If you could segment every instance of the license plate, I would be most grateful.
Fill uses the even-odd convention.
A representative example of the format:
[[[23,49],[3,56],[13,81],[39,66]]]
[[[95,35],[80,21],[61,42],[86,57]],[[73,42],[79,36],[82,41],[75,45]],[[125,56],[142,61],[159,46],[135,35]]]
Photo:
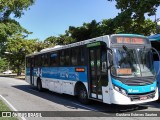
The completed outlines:
[[[142,96],[141,95],[140,100],[146,100],[147,98],[147,96]]]

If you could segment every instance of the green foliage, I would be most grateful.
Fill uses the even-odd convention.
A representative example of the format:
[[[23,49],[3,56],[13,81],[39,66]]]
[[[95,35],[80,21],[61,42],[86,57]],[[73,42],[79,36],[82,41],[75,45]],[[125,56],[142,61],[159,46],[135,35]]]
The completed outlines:
[[[1,108],[0,106],[0,111],[11,111],[5,104],[2,100],[0,100],[0,104]]]
[[[1,100],[0,99],[0,104],[1,108],[0,106],[0,111],[11,111],[9,107],[8,109],[8,106]],[[18,120],[18,118],[14,117],[9,117],[3,118],[5,117],[0,117],[0,120]]]
[[[15,35],[16,36],[10,38],[4,47],[5,47],[5,50],[10,54],[5,54],[5,59],[6,57],[9,62],[10,60],[10,66],[13,68],[11,69],[17,71],[17,75],[20,75],[22,71],[24,68],[25,59],[25,55],[27,54],[34,53],[32,52],[37,51],[36,44],[37,46],[37,40],[28,40],[24,39],[22,35],[19,34]]]
[[[124,16],[124,18],[127,13],[122,15],[122,14],[118,16],[113,19],[105,19],[101,22],[97,22],[94,20],[90,22],[92,23],[85,23],[81,26],[79,27],[75,27],[71,26],[70,25],[69,30],[66,31],[66,35],[68,35],[73,38],[74,38],[76,42],[81,41],[92,38],[97,37],[104,35],[112,34],[123,33],[130,33],[137,34],[150,35],[150,34],[155,32],[155,23],[153,22],[149,19],[145,20],[143,23],[139,24],[138,25],[137,21],[133,20],[130,18],[125,19],[123,20],[125,21],[121,21]],[[56,37],[52,37],[52,43],[56,42],[57,40],[57,38]],[[61,43],[65,44],[63,42]],[[49,37],[48,39],[50,39]],[[62,40],[64,41],[66,40]]]
[[[128,15],[125,17],[129,17],[133,19],[139,24],[144,22],[145,18],[145,16],[143,15],[148,14],[149,16],[154,15],[155,15],[157,8],[160,4],[160,0],[113,0],[117,2],[116,7],[118,9],[120,9],[122,14],[125,12],[126,13],[127,11]],[[110,1],[114,1],[112,0],[107,0]]]
[[[120,33],[124,33],[141,34],[148,36],[149,35],[152,33],[156,33],[155,27],[155,23],[149,19],[145,20],[145,16],[143,15],[148,14],[149,16],[154,15],[155,15],[157,8],[160,4],[160,1],[158,0],[144,0],[146,1],[138,0],[113,0],[117,2],[116,7],[116,8],[121,10],[121,14],[120,12],[115,18],[111,19],[106,19],[101,22],[97,22],[96,20],[93,20],[89,23],[83,23],[83,25],[79,27],[70,26],[68,30],[66,30],[66,34],[59,37],[56,37],[52,36],[46,39],[44,43],[47,44],[49,45],[47,46],[53,46],[59,44],[63,44],[81,41],[84,40],[96,37],[103,35]],[[107,0],[110,1],[114,1],[112,0]],[[69,40],[69,41],[67,40],[68,38]]]
[[[144,14],[148,12],[148,15],[154,15],[156,11],[157,6],[160,5],[160,1],[158,0],[153,1],[151,0],[139,1],[141,0],[115,0],[117,3],[116,7],[122,11],[115,18],[111,19],[105,19],[100,22],[93,20],[89,23],[83,23],[83,25],[79,27],[70,26],[66,33],[57,37],[53,36],[49,37],[43,41],[33,40],[27,40],[25,39],[27,35],[32,34],[25,29],[15,20],[10,18],[11,13],[15,17],[21,17],[23,14],[23,10],[27,10],[36,0],[0,0],[0,54],[0,67],[4,69],[8,66],[7,61],[11,63],[12,70],[16,70],[19,75],[24,68],[24,59],[26,54],[32,53],[36,51],[39,51],[47,47],[52,47],[56,45],[63,45],[88,39],[104,35],[120,33],[132,33],[137,34],[150,35],[151,33],[155,33],[155,23],[150,20],[149,19],[145,20]],[[2,54],[6,51],[12,54],[6,55]],[[114,0],[107,0],[112,1]]]
[[[35,46],[34,44],[35,50],[34,52],[38,52],[47,47],[46,44],[45,45],[43,41],[36,41]]]
[[[148,36],[152,33],[155,33],[156,29],[155,28],[155,23],[149,19],[148,19],[143,22],[144,23],[139,24],[134,20],[130,21],[130,22],[127,27],[127,23],[126,26],[123,24],[118,24],[118,22],[115,29],[115,33],[127,33],[136,34],[140,34]]]
[[[67,32],[66,35],[61,35],[58,37],[53,36],[49,37],[48,38],[44,40],[44,46],[47,47],[52,47],[56,45],[62,45],[69,44],[75,42],[75,38],[74,40],[71,36],[69,36]]]
[[[0,44],[3,45],[6,41],[7,43],[8,38],[15,36],[13,35],[16,34],[23,34],[24,36],[28,34],[29,34],[31,33],[27,31],[27,30],[20,26],[20,24],[16,21],[12,19],[8,19],[4,21],[1,21],[0,24],[0,29],[1,27],[0,32]]]
[[[21,26],[18,22],[13,19],[10,18],[11,14],[12,15],[17,18],[21,17],[24,13],[23,11],[29,9],[29,5],[30,6],[36,1],[34,0],[0,0],[0,41],[0,57],[2,58],[6,58],[10,63],[11,67],[18,71],[18,75],[21,71],[23,66],[23,70],[24,68],[24,62],[25,54],[32,53],[30,52],[36,51],[36,45],[37,41],[35,40],[28,40],[28,41],[24,39],[28,34],[31,34],[31,32],[29,32]],[[5,69],[5,67],[4,64],[6,64],[4,59],[1,59],[1,66],[4,66],[0,68]],[[4,54],[6,51],[10,53],[12,53],[7,55]],[[25,52],[21,50],[23,49],[21,48],[25,49]]]
[[[8,65],[8,63],[6,59],[2,58],[0,58],[0,72],[2,72],[7,69]]]
[[[77,41],[81,41],[84,40],[98,36],[99,36],[101,35],[99,26],[100,24],[101,23],[97,23],[96,20],[92,20],[91,23],[82,23],[84,24],[80,27],[75,27],[71,26],[70,25],[69,30],[66,31],[66,34],[71,36],[71,37]]]
[[[28,7],[32,5],[35,1],[36,0],[0,0],[0,8],[1,20],[4,19],[8,19],[11,14],[13,14],[15,18],[16,17],[22,17],[20,16],[24,14],[23,11],[28,9]]]
[[[100,29],[99,34],[100,32],[102,36],[103,35],[114,34],[115,33],[115,29],[114,31],[115,27],[113,19],[104,19],[101,23],[99,27]],[[98,36],[97,35],[97,37],[98,37]]]
[[[24,36],[31,33],[27,31],[27,30],[22,27],[21,26],[18,22],[13,19],[10,18],[10,16],[11,14],[15,16],[16,17],[21,17],[22,14],[23,16],[23,10],[27,10],[29,6],[33,4],[35,0],[0,0],[0,29],[1,27],[0,32],[0,47],[3,46],[4,43],[7,42],[8,37],[10,37],[15,34],[20,33],[24,35]]]

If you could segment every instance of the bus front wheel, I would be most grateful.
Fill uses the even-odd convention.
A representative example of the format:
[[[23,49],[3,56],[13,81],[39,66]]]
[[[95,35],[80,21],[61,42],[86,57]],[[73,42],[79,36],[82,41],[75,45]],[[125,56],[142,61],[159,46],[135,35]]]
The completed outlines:
[[[79,92],[78,96],[79,100],[82,104],[88,104],[89,102],[87,91],[85,87],[84,86],[80,86],[79,88]]]

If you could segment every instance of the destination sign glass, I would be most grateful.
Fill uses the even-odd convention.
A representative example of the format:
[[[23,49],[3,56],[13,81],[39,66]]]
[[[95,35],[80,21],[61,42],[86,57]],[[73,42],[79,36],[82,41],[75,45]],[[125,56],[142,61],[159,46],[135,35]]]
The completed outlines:
[[[121,36],[115,36],[113,37],[112,38],[111,43],[116,44],[143,44],[147,43],[147,40],[144,38],[139,37],[135,37]]]
[[[116,70],[118,75],[131,75],[132,74],[132,70],[129,68],[117,68]]]

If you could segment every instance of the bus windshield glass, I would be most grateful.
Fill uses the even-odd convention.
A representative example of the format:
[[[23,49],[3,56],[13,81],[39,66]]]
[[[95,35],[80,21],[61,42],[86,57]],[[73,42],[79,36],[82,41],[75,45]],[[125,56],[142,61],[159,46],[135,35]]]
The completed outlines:
[[[153,66],[152,53],[150,49],[140,48],[132,49],[128,49],[125,45],[126,49],[122,48],[113,48],[113,66],[111,70],[112,74],[113,75],[119,77],[136,77],[153,76],[155,75]]]

